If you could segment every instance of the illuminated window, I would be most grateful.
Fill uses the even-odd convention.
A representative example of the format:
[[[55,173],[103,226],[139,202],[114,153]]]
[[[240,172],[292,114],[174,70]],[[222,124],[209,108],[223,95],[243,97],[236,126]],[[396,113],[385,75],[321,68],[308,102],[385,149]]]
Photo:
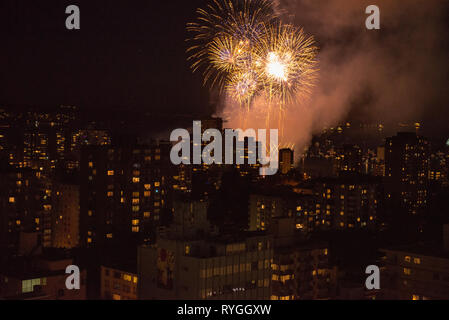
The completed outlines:
[[[92,210],[88,210],[88,215],[90,218],[93,214]]]
[[[421,259],[419,258],[414,258],[414,263],[417,264],[421,264]]]
[[[15,203],[15,197],[9,197],[9,203]]]
[[[113,197],[113,193],[114,192],[110,191],[108,192],[107,193],[108,198],[109,197]]]
[[[131,282],[132,280],[132,276],[128,274],[123,274],[123,280]]]
[[[151,189],[151,185],[149,184],[145,184],[144,187],[146,190],[150,190]]]
[[[139,204],[140,200],[141,199],[132,199],[132,204],[137,204],[135,205]]]
[[[133,283],[137,283],[138,282],[138,278],[139,277],[135,276],[133,278]]]
[[[144,197],[150,197],[151,193],[150,191],[144,191]]]
[[[156,182],[154,183],[155,187],[159,187],[160,186],[160,182]]]
[[[140,178],[138,177],[133,177],[132,181],[134,182],[132,183],[139,183],[140,182]]]
[[[411,270],[412,269],[406,268],[405,267],[403,271],[405,275],[411,275]]]
[[[138,233],[139,231],[139,226],[133,226],[132,229],[133,234],[134,233]]]
[[[150,212],[144,212],[144,218],[150,218]]]
[[[404,259],[404,261],[409,262],[411,262],[411,257],[409,256],[405,256]]]
[[[22,283],[22,293],[29,293],[34,291],[34,286],[39,285],[41,285],[41,279],[33,279],[29,280],[23,280]]]
[[[191,246],[187,245],[185,247],[185,254],[188,255],[190,254],[190,247]]]
[[[112,233],[110,233],[106,235],[106,238],[110,239],[114,238],[113,237]]]
[[[114,171],[113,170],[109,170],[107,174],[109,175],[107,176],[114,176]]]
[[[89,162],[88,164],[89,168],[93,168],[93,162]]]
[[[133,212],[138,212],[140,209],[140,207],[138,206],[133,206],[132,209]]]
[[[135,219],[133,220],[132,221],[132,225],[134,226],[138,226],[139,224],[139,219]]]

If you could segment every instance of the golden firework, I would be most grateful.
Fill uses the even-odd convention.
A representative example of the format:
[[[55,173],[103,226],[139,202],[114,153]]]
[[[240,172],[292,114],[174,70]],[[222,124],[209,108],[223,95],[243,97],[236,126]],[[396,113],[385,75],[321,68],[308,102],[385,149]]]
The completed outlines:
[[[314,37],[307,37],[303,30],[288,24],[277,23],[273,25],[268,26],[266,31],[253,50],[253,56],[255,60],[256,69],[263,84],[265,92],[270,100],[278,100],[279,103],[285,104],[297,98],[300,93],[308,93],[310,89],[313,85],[316,74],[316,57],[318,49],[314,44]]]

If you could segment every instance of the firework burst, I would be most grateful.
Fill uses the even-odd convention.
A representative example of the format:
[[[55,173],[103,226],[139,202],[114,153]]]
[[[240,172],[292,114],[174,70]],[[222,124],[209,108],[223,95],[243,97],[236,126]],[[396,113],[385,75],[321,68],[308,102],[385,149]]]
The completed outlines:
[[[205,9],[197,9],[198,18],[196,22],[187,24],[187,31],[193,35],[188,41],[194,44],[187,50],[193,71],[202,70],[205,84],[209,84],[213,87],[217,87],[240,105],[241,109],[246,111],[245,119],[249,116],[250,107],[257,97],[265,97],[267,106],[265,111],[267,127],[271,127],[270,118],[278,118],[282,136],[282,124],[286,105],[308,93],[313,84],[316,73],[316,57],[318,49],[314,44],[313,37],[307,37],[303,30],[289,24],[283,24],[277,16],[271,1],[267,0],[213,0]],[[277,112],[272,117],[271,112]]]
[[[268,26],[264,37],[262,37],[256,46],[253,53],[256,63],[257,71],[263,84],[266,93],[270,100],[275,99],[284,104],[296,99],[300,93],[308,93],[310,89],[313,85],[316,74],[316,60],[317,48],[314,44],[313,37],[307,37],[302,29],[289,25],[280,23]]]

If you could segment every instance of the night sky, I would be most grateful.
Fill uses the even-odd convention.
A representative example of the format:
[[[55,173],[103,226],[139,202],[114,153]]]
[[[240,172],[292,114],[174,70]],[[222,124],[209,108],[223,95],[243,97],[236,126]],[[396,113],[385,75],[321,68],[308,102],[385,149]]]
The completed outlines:
[[[167,112],[174,110],[184,113],[201,111],[208,113],[208,91],[204,89],[199,75],[192,75],[186,61],[185,26],[187,21],[191,20],[200,1],[80,1],[30,1],[6,0],[0,2],[0,57],[1,71],[0,104],[19,105],[78,105],[86,108],[115,106]],[[81,30],[67,30],[65,26],[65,7],[71,4],[78,4],[81,14]]]
[[[186,61],[185,24],[195,18],[195,8],[205,5],[205,0],[161,1],[139,0],[127,1],[79,0],[75,1],[53,0],[40,1],[2,0],[0,4],[0,105],[52,106],[65,105],[76,105],[89,110],[98,108],[122,107],[154,113],[171,114],[213,114],[215,108],[207,88],[202,87],[201,74],[192,74]],[[306,0],[280,0],[281,6],[291,16],[291,20],[305,27],[306,32],[315,35],[321,48],[320,57],[321,78],[312,98],[306,125],[299,122],[296,126],[304,128],[305,137],[346,118],[364,121],[426,121],[429,135],[449,136],[447,123],[449,94],[447,89],[449,82],[448,4],[443,1],[332,0],[328,1]],[[369,32],[364,28],[365,6],[376,3],[381,7],[382,30]],[[81,12],[81,30],[70,31],[65,28],[65,7],[71,4],[79,5]]]

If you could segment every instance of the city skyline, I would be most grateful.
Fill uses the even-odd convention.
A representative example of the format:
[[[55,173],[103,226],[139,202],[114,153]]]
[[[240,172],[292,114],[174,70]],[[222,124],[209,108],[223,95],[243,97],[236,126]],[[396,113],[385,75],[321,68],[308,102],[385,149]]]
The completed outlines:
[[[46,1],[6,0],[0,4],[0,185],[0,300],[145,300],[151,308],[153,300],[174,300],[183,304],[165,309],[173,316],[191,312],[212,317],[242,310],[259,311],[275,302],[306,300],[449,300],[449,151],[448,102],[449,4],[436,1],[378,1],[374,4],[364,0],[202,0],[162,2]],[[262,304],[240,309],[233,300]],[[377,21],[377,27],[369,28],[369,17]],[[212,300],[216,309],[200,304]],[[199,302],[197,308],[183,300]]]

